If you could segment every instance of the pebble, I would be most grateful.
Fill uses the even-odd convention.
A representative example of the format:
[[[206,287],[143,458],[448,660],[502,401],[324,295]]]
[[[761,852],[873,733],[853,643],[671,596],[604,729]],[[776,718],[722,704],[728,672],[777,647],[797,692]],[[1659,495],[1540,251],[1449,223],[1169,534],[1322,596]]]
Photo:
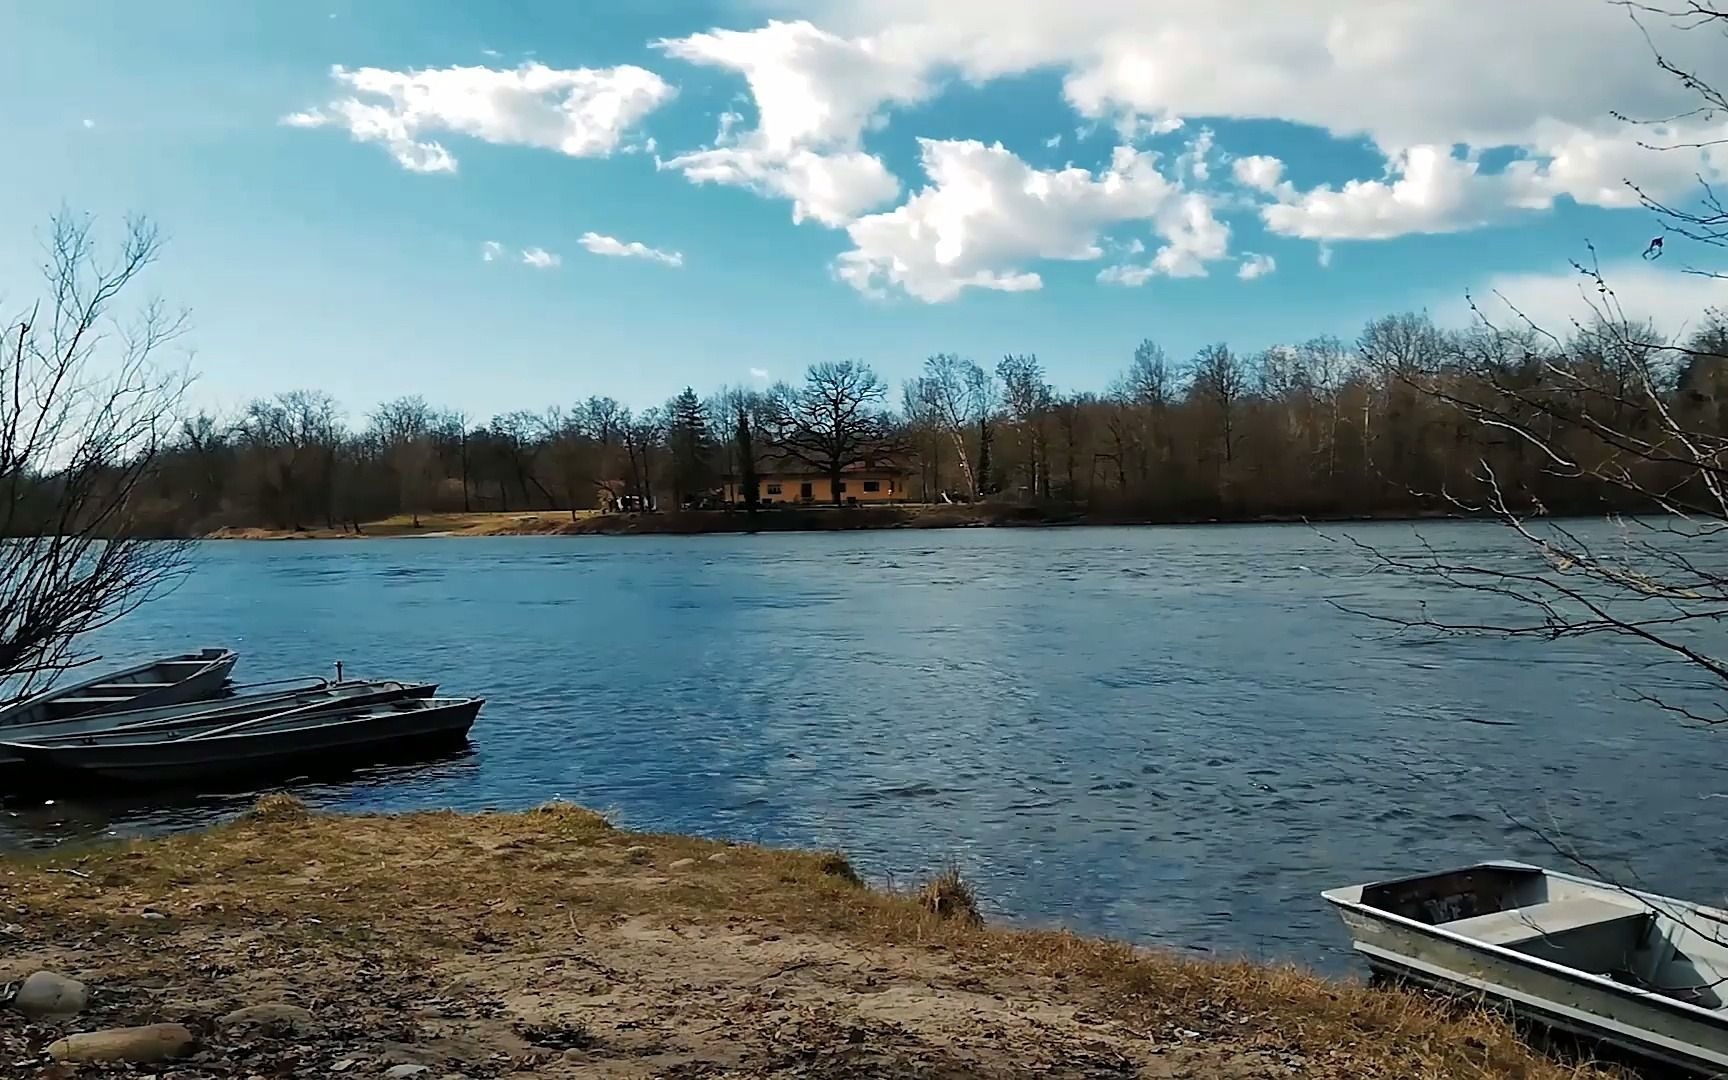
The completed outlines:
[[[624,853],[628,860],[639,863],[647,861],[651,855],[650,849],[645,846],[637,845],[626,849]]]
[[[718,852],[708,856],[708,861],[712,863],[725,863],[729,861],[728,855],[724,852]]]
[[[694,865],[696,860],[692,858],[682,858],[669,863],[669,869],[682,869]]]
[[[223,1029],[246,1028],[257,1028],[276,1031],[299,1031],[311,1025],[313,1017],[309,1011],[300,1007],[282,1003],[264,1003],[234,1010],[220,1017],[217,1024]]]
[[[46,1051],[53,1060],[67,1062],[122,1062],[140,1064],[159,1062],[182,1056],[192,1051],[195,1041],[192,1031],[180,1024],[165,1023],[139,1027],[111,1029],[72,1035],[50,1044]]]
[[[88,1002],[88,995],[83,983],[48,971],[37,971],[26,978],[16,991],[12,1003],[15,1009],[34,1019],[68,1018],[80,1012]]]
[[[400,1064],[391,1067],[384,1072],[384,1076],[390,1080],[404,1080],[404,1078],[416,1076],[422,1073],[429,1071],[428,1066],[419,1064]]]

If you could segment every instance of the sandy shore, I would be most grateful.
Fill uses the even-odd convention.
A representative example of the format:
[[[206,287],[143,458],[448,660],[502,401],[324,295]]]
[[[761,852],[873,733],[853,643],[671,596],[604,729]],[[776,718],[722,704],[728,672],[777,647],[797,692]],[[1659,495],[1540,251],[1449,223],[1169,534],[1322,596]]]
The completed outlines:
[[[87,986],[90,1004],[72,1018],[34,1019],[0,1008],[0,1057],[15,1076],[306,1077],[646,1077],[973,1078],[1515,1077],[1542,1080],[1582,1074],[1533,1054],[1496,1018],[1443,1008],[1416,996],[1326,981],[1299,970],[1199,961],[1063,934],[976,926],[963,887],[894,894],[861,886],[844,858],[623,832],[570,805],[500,815],[310,816],[293,800],[273,796],[241,821],[199,834],[0,860],[0,985],[45,968]],[[52,1064],[46,1049],[67,1033],[145,1024],[182,1024],[192,1040],[176,1059],[151,1065]],[[262,1005],[279,1023],[236,1023],[233,1010]]]

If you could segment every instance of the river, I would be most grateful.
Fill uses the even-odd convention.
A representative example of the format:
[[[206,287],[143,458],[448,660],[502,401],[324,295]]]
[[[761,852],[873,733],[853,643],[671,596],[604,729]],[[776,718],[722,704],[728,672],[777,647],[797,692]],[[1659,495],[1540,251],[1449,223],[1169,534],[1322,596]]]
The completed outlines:
[[[1347,968],[1347,941],[1316,893],[1332,885],[1502,856],[1565,866],[1532,827],[1568,841],[1605,870],[1632,867],[1648,887],[1700,900],[1720,900],[1727,845],[1715,824],[1728,790],[1721,733],[1687,726],[1636,702],[1635,693],[1686,684],[1688,673],[1612,637],[1566,641],[1437,639],[1395,630],[1339,607],[1408,613],[1432,593],[1371,570],[1345,535],[1387,550],[1410,550],[1418,534],[1408,525],[917,531],[674,538],[480,538],[196,544],[194,573],[176,590],[103,633],[110,662],[217,643],[240,649],[242,681],[326,672],[339,659],[351,675],[422,678],[489,699],[465,755],[289,786],[314,806],[346,811],[517,808],[559,797],[609,811],[624,826],[846,850],[869,878],[903,881],[952,859],[977,883],[991,917],[1194,949]],[[49,805],[11,805],[0,819],[0,847],[191,827],[237,812],[252,793],[226,790],[194,798],[116,802],[68,793]],[[1507,533],[1490,524],[1422,525],[1426,540],[1474,559],[1511,558]],[[1503,606],[1487,598],[1450,599],[1487,618]]]

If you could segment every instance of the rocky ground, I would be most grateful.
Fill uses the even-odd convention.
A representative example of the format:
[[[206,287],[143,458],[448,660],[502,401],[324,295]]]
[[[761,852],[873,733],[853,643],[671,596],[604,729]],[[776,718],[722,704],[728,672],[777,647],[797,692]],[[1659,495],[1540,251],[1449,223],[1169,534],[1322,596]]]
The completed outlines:
[[[619,832],[591,813],[562,805],[510,816],[317,817],[278,797],[237,823],[204,834],[0,862],[0,982],[11,1005],[0,1010],[0,1075],[53,1077],[262,1078],[313,1077],[645,1077],[974,1078],[1516,1077],[1542,1080],[1585,1073],[1532,1054],[1492,1017],[1457,1014],[1410,996],[1330,983],[1296,971],[1190,961],[1061,934],[997,931],[977,925],[963,884],[951,879],[906,896],[864,889],[841,858]]]

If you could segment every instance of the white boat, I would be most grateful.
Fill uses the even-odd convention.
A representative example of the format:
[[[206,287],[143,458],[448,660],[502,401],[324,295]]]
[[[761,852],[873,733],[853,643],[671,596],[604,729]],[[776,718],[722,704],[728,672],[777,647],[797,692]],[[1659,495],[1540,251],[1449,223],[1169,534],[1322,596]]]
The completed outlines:
[[[125,670],[105,674],[70,686],[47,690],[0,710],[0,728],[53,720],[204,700],[220,693],[237,660],[237,654],[229,649],[207,648],[199,652],[157,659]]]
[[[338,683],[316,678],[314,685],[286,690],[246,694],[189,703],[18,724],[0,728],[0,738],[7,742],[55,745],[90,743],[120,734],[152,733],[151,738],[161,739],[306,706],[322,705],[329,709],[381,702],[402,697],[432,697],[438,684],[404,682],[393,680],[355,680]],[[0,767],[22,763],[22,758],[0,745]]]
[[[321,759],[349,762],[429,744],[457,741],[465,737],[485,701],[475,698],[403,698],[356,707],[303,707],[190,732],[116,732],[87,741],[88,745],[0,743],[0,750],[15,753],[29,766],[48,772],[106,779],[136,785],[159,785],[272,771]]]
[[[1686,1070],[1716,1076],[1728,1073],[1728,911],[1513,862],[1492,862],[1446,872],[1329,890],[1321,895],[1338,910],[1358,952],[1376,973],[1453,994],[1495,1002],[1528,1019]]]

